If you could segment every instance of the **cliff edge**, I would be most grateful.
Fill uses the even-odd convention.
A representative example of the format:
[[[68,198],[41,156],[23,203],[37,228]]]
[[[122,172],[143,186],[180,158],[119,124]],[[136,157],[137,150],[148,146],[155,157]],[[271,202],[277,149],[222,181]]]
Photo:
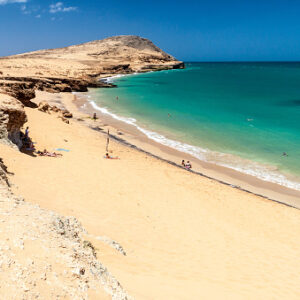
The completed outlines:
[[[20,130],[21,128],[27,120],[25,112],[24,107],[19,101],[12,97],[4,94],[0,94],[0,141],[4,142],[8,144],[16,144],[20,148],[22,144],[20,137]]]

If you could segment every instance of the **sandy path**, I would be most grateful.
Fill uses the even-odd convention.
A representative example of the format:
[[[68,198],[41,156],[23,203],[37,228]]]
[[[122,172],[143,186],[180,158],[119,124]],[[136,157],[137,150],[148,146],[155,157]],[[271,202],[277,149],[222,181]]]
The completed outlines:
[[[95,239],[93,241],[99,250],[99,258],[116,277],[130,294],[139,299],[299,299],[300,241],[300,214],[299,210],[277,204],[187,172],[134,150],[112,142],[113,155],[118,155],[121,160],[104,160],[105,138],[100,134],[74,122],[68,125],[54,117],[31,109],[26,109],[29,120],[30,134],[40,150],[61,147],[72,150],[61,158],[33,157],[9,150],[5,146],[0,147],[5,162],[15,174],[11,179],[17,186],[16,192],[23,195],[27,200],[59,212],[64,215],[74,215],[93,236],[107,236],[119,242],[127,253],[126,257]]]

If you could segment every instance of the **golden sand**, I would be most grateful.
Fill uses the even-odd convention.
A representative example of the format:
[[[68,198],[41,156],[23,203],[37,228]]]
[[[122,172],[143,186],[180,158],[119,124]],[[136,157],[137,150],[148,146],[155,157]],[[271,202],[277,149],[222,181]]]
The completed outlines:
[[[300,241],[300,214],[299,210],[276,203],[186,171],[131,148],[125,146],[112,140],[110,144],[114,156],[119,156],[119,160],[104,160],[106,136],[75,121],[65,124],[55,116],[46,114],[26,107],[31,138],[35,141],[37,150],[63,148],[71,151],[63,153],[63,158],[33,157],[0,145],[0,150],[6,164],[15,175],[11,177],[15,192],[24,196],[26,200],[60,213],[77,217],[93,238],[91,238],[97,249],[99,259],[121,283],[130,294],[137,299],[299,299]],[[106,236],[120,243],[126,252],[126,257],[95,238],[98,236]]]

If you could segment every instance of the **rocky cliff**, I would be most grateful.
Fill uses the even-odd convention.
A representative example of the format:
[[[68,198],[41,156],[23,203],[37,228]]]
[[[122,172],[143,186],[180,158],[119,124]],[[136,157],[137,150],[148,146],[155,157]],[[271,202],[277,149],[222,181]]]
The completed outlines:
[[[0,94],[0,140],[10,144],[11,142],[15,144],[20,148],[22,144],[20,137],[20,130],[21,128],[27,120],[23,105],[19,101],[12,97],[4,94]]]
[[[17,99],[22,102],[25,106],[30,107],[36,107],[35,103],[29,101],[35,97],[35,90],[45,91],[50,93],[65,92],[86,92],[88,87],[115,87],[115,85],[94,80],[67,78],[49,78],[25,77],[17,77],[8,76],[4,77],[0,77],[0,92],[11,96]]]
[[[0,94],[0,141],[6,144],[10,144],[11,145],[16,144],[20,148],[22,144],[20,137],[20,130],[23,125],[27,120],[23,105],[19,101],[12,97],[4,94]],[[7,175],[7,169],[0,155],[0,185],[10,185]]]
[[[30,101],[34,96],[35,89],[46,91],[56,92],[86,91],[88,87],[113,87],[113,85],[107,84],[98,80],[105,77],[115,74],[129,74],[135,72],[144,72],[171,69],[184,68],[184,64],[160,49],[149,40],[136,36],[117,36],[106,39],[63,48],[47,50],[43,50],[7,57],[0,58],[0,92],[8,94],[18,99],[26,106],[34,106]]]

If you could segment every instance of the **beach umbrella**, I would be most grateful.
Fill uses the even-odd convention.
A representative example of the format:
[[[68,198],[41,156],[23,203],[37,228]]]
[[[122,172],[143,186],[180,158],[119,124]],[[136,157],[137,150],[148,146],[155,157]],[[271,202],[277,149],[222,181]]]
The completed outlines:
[[[107,138],[106,149],[106,153],[108,153],[109,139],[109,130],[108,128],[107,134]]]

